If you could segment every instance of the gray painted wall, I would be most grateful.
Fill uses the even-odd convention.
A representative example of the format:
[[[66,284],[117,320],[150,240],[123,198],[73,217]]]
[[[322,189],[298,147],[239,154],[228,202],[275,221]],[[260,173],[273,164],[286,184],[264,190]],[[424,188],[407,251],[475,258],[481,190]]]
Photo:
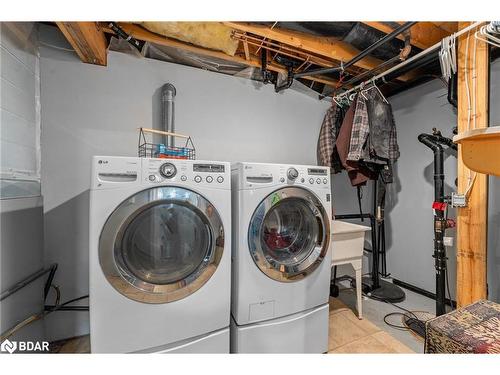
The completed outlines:
[[[447,92],[440,80],[435,80],[390,98],[396,122],[401,156],[396,165],[396,179],[387,192],[387,256],[388,270],[394,277],[429,291],[435,292],[435,275],[432,255],[433,249],[433,219],[431,207],[433,200],[433,157],[431,151],[418,142],[417,135],[423,132],[431,132],[433,127],[441,129],[444,135],[451,136],[451,130],[456,124],[456,112],[448,103],[446,97]],[[500,178],[490,177],[489,195],[488,270],[489,299],[500,302],[500,238],[499,234],[500,220]],[[336,213],[358,212],[356,190],[350,186],[346,173],[333,176],[333,191]],[[499,104],[500,86],[500,61],[496,61],[491,68],[490,125],[500,125],[500,108]],[[454,182],[456,175],[456,157],[448,152],[445,160],[446,192],[450,193],[455,187]],[[451,294],[455,299],[456,269],[456,248],[448,248]],[[371,184],[365,188],[363,203],[364,210],[371,210]],[[451,208],[449,217],[455,218],[455,210]],[[449,230],[448,235],[455,237],[455,230]],[[364,271],[368,270],[368,262],[364,263]]]
[[[417,138],[420,133],[431,133],[433,127],[440,129],[445,136],[452,136],[452,129],[456,124],[456,112],[447,101],[447,91],[441,80],[434,80],[412,90],[400,94],[391,99],[398,133],[398,141],[402,155],[396,165],[396,180],[388,189],[387,219],[388,249],[388,268],[394,278],[407,282],[429,291],[435,291],[435,275],[433,257],[433,214],[431,206],[434,199],[433,174],[433,152],[420,143]],[[455,187],[457,164],[455,153],[447,151],[445,155],[445,194],[451,194]],[[449,259],[448,263],[451,291],[454,296],[456,267],[456,256],[455,247],[447,248]],[[450,209],[449,214],[451,218],[455,217],[455,209]],[[448,230],[447,235],[455,236],[454,230]]]
[[[7,291],[27,277],[43,268],[43,214],[38,163],[39,159],[39,82],[38,59],[38,32],[34,23],[2,22],[0,26],[0,151],[0,292]],[[0,333],[3,333],[28,317],[43,311],[43,287],[45,278],[41,278],[0,302]],[[36,321],[12,336],[13,340],[40,340],[44,338],[44,331],[42,321]]]
[[[40,104],[39,97],[40,91],[39,76],[38,29],[34,22],[1,22],[0,27],[0,53],[1,69],[0,90],[1,94],[0,113],[1,130],[0,135],[0,198],[6,198],[34,196],[40,196]]]
[[[137,155],[137,126],[158,127],[159,113],[159,90],[164,83],[171,82],[176,86],[176,127],[178,132],[192,135],[199,159],[316,164],[317,135],[328,104],[290,90],[278,95],[271,86],[263,86],[254,82],[183,66],[111,52],[108,56],[108,67],[100,67],[81,63],[74,53],[46,46],[48,44],[65,46],[50,28],[41,33],[45,44],[41,52],[42,118],[42,187],[45,200],[45,242],[47,263],[57,261],[60,265],[56,282],[61,286],[63,301],[88,293],[88,192],[90,181],[90,164],[92,155]],[[59,312],[46,319],[47,332],[50,339],[88,333],[88,314],[80,312]]]

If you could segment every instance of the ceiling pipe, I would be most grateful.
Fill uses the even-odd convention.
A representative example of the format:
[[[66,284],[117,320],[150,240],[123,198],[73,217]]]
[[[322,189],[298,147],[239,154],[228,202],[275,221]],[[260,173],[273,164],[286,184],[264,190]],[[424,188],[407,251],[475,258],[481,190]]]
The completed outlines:
[[[394,66],[372,78],[368,81],[375,83],[381,80],[385,83],[389,82],[389,81],[398,77],[408,71],[415,69],[424,65],[436,58],[441,46],[441,40],[439,42],[417,54]],[[462,29],[454,34],[455,38],[457,38],[466,33],[480,26],[483,21],[478,21]],[[339,96],[344,96],[356,91],[367,82],[364,82],[338,95]]]
[[[407,30],[416,24],[417,22],[413,21],[411,22],[407,22],[389,34],[380,39],[354,57],[343,65],[342,63],[339,67],[325,68],[302,72],[300,73],[294,74],[294,78],[300,78],[306,76],[311,76],[321,74],[326,74],[345,70],[367,56],[382,45],[395,38],[399,35]]]
[[[399,55],[395,56],[372,69],[364,72],[352,78],[348,81],[342,84],[340,87],[332,89],[320,95],[320,100],[327,96],[332,94],[337,91],[341,90],[345,87],[350,87],[356,84],[361,81],[365,80],[369,76],[374,76],[377,72],[390,66],[398,62],[405,61],[408,57],[410,53],[412,48],[410,42],[410,37],[408,33],[405,37],[405,44],[404,48],[400,51]]]

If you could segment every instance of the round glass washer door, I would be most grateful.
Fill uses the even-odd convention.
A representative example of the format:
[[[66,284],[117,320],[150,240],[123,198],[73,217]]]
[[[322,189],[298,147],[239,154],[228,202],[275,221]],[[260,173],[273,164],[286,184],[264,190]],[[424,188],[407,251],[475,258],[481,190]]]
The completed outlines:
[[[248,239],[250,252],[255,263],[262,272],[274,280],[285,282],[290,282],[300,280],[310,274],[320,265],[328,250],[330,227],[328,215],[319,199],[313,193],[301,188],[293,187],[287,187],[274,192],[265,198],[256,209],[250,221]]]
[[[187,189],[176,187],[157,187],[142,191],[128,198],[115,209],[104,225],[99,242],[99,257],[101,268],[107,279],[116,290],[128,298],[145,303],[165,303],[181,299],[193,293],[204,285],[215,272],[221,259],[224,247],[224,231],[221,219],[216,209],[209,201],[199,194]]]

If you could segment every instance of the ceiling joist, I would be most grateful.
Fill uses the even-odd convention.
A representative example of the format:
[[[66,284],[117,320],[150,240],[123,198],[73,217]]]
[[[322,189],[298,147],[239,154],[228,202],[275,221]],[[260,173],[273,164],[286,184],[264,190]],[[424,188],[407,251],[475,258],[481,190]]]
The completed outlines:
[[[358,55],[360,51],[347,43],[330,37],[324,37],[252,23],[232,22],[223,23],[234,30],[232,37],[240,41],[237,51],[234,56],[215,50],[181,41],[152,32],[136,24],[124,22],[119,25],[128,34],[138,40],[169,47],[250,67],[261,68],[260,50],[264,47],[269,53],[267,68],[272,71],[285,75],[289,72],[284,64],[289,64],[285,61],[281,61],[276,57],[283,55],[295,61],[294,72],[301,72],[318,67],[332,67],[339,66],[341,62],[346,62]],[[96,22],[57,22],[57,24],[83,62],[101,65],[106,65],[107,42],[105,33],[115,34],[105,23],[100,24]],[[411,43],[420,48],[426,48],[436,43],[449,34],[455,26],[451,23],[443,23],[419,22],[411,28]],[[367,56],[348,69],[350,75],[357,75],[380,66],[384,62],[371,56]],[[302,79],[321,83],[335,87],[339,83],[335,78],[323,76],[306,76]],[[368,25],[387,34],[393,31],[394,23],[375,22],[364,22]],[[415,74],[411,72],[401,76],[397,79],[404,82],[411,81]],[[398,39],[403,39],[404,35],[399,35]]]
[[[232,62],[238,63],[243,65],[257,68],[261,67],[260,59],[257,57],[250,54],[242,56],[237,55],[231,56],[219,51],[212,50],[168,38],[151,32],[137,25],[129,23],[119,23],[121,28],[128,34],[139,40],[145,41],[159,45],[176,48],[201,55],[208,56]],[[336,80],[319,76],[317,77],[304,77],[302,78],[333,86],[337,84]],[[267,67],[269,70],[283,74],[287,73],[286,68],[278,64],[270,62]],[[112,30],[103,26],[103,28],[106,32],[114,34]]]
[[[333,63],[329,66],[335,66],[335,62],[348,61],[361,52],[349,44],[333,38],[315,36],[289,30],[285,30],[261,25],[247,23],[233,22],[224,22],[224,24],[242,32],[250,33],[271,40],[291,46],[328,59]],[[383,61],[373,57],[367,56],[353,65],[363,69],[371,70],[381,65]],[[400,81],[407,81],[413,78],[413,74],[405,74],[398,78]]]
[[[336,40],[332,38],[319,37],[289,30],[284,30],[260,25],[245,23],[225,22],[224,24],[231,27],[236,30],[249,33],[273,40],[329,59],[333,61],[348,61],[357,55],[360,52],[347,43]],[[354,65],[364,69],[372,69],[381,64],[382,61],[372,57],[367,57]]]
[[[68,41],[74,49],[80,58],[82,62],[99,65],[106,65],[107,61],[107,42],[104,33],[97,22],[55,22]]]
[[[425,49],[435,44],[445,37],[452,33],[430,22],[419,22],[410,29],[411,38],[410,36],[410,43],[418,48]],[[395,29],[390,25],[383,22],[362,22],[369,26],[387,34],[391,33]],[[399,34],[398,39],[404,40],[404,36]],[[399,24],[403,24],[403,22],[398,22]]]

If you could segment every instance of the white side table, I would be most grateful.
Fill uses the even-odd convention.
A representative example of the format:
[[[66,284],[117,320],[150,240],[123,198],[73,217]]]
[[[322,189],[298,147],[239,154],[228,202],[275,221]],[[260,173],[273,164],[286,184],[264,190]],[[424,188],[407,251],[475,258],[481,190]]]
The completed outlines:
[[[332,225],[332,267],[337,265],[350,264],[354,269],[355,273],[357,302],[358,318],[362,320],[362,263],[365,233],[372,229],[369,227],[338,220],[333,220]]]

